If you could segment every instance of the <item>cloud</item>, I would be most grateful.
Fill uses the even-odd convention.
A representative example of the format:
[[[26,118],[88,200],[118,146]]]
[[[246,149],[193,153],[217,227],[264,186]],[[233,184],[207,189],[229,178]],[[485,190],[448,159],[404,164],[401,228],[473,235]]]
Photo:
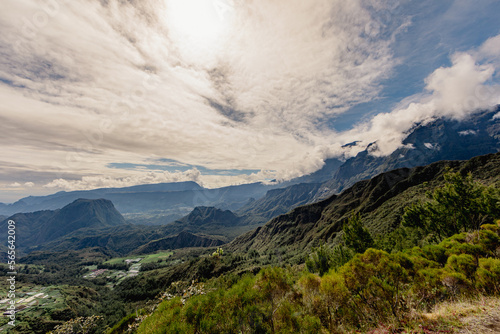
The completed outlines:
[[[336,134],[325,126],[329,116],[344,112],[351,106],[375,98],[381,88],[380,81],[388,77],[395,63],[390,47],[404,20],[390,20],[390,4],[378,1],[275,1],[234,2],[231,9],[233,18],[226,17],[224,37],[213,39],[211,46],[182,44],[175,33],[180,23],[168,16],[179,1],[147,0],[139,2],[107,1],[73,1],[51,0],[46,2],[10,0],[0,15],[1,35],[0,94],[3,102],[0,111],[2,139],[8,149],[39,152],[38,161],[32,155],[32,163],[47,166],[51,159],[64,173],[112,173],[103,166],[113,161],[140,163],[151,157],[166,158],[215,169],[248,169],[279,170],[284,177],[311,172],[319,167]],[[191,57],[187,51],[204,52]],[[192,40],[197,41],[195,30]]]
[[[383,88],[404,60],[394,56],[394,47],[414,21],[409,1],[351,0],[286,0],[222,1],[224,12],[220,13],[221,0],[65,1],[7,0],[0,13],[0,138],[1,142],[0,185],[35,183],[30,191],[67,190],[181,180],[194,180],[208,186],[233,184],[272,179],[288,179],[318,170],[328,157],[353,155],[376,140],[379,150],[373,154],[386,154],[398,147],[413,124],[436,116],[465,117],[471,109],[493,104],[499,88],[490,81],[498,77],[498,36],[469,52],[454,53],[451,66],[440,68],[427,78],[425,91],[408,99],[394,110],[365,119],[348,131],[336,132],[332,127],[337,117],[365,103],[385,99]],[[118,162],[144,166],[160,159],[175,160],[186,166],[200,166],[216,170],[262,170],[248,175],[213,175],[143,170],[119,170],[109,165]],[[360,143],[349,149],[341,146],[354,141]]]
[[[143,184],[148,184],[178,182],[192,181],[207,188],[216,188],[230,185],[234,185],[257,182],[274,179],[275,173],[268,171],[261,171],[249,174],[233,175],[222,175],[212,174],[204,175],[196,168],[192,168],[183,172],[153,171],[142,172],[138,169],[133,172],[129,172],[126,176],[118,177],[105,176],[101,175],[91,176],[85,176],[77,180],[70,180],[61,178],[53,180],[42,187],[46,189],[60,189],[68,191],[97,189],[97,188],[120,187],[125,187]]]
[[[493,51],[499,52],[496,57],[500,57],[500,49],[488,48],[483,47],[497,43],[498,35],[488,40],[477,50],[456,53],[451,56],[451,66],[438,68],[425,79],[425,91],[404,100],[402,104],[390,112],[378,114],[368,121],[360,124],[352,130],[345,133],[340,137],[346,137],[346,143],[353,138],[361,139],[360,144],[355,147],[346,155],[350,156],[356,154],[373,142],[377,142],[377,150],[372,151],[372,155],[381,156],[388,155],[401,146],[412,127],[419,123],[426,123],[438,117],[460,120],[470,116],[479,111],[492,108],[500,104],[500,85],[493,79],[499,68],[488,60],[494,56]]]
[[[195,168],[194,168],[184,172],[173,173],[165,171],[161,173],[147,172],[149,173],[142,173],[121,178],[115,178],[107,176],[85,176],[80,179],[82,180],[68,180],[60,178],[53,181],[43,186],[47,188],[63,189],[69,191],[94,189],[99,188],[124,187],[141,184],[165,183],[174,182],[192,181],[200,183],[200,172]]]
[[[261,0],[242,4],[236,22],[235,32],[224,58],[223,66],[220,70],[223,74],[223,84],[219,84],[221,95],[230,101],[229,106],[245,115],[245,119],[257,129],[270,123],[298,136],[311,137],[316,122],[324,116],[344,112],[350,105],[367,101],[375,97],[381,88],[379,81],[389,76],[395,63],[390,49],[391,35],[383,34],[381,26],[361,1],[287,1],[267,1]]]
[[[9,185],[10,188],[22,188],[20,189],[29,188],[33,188],[35,185],[35,183],[31,182],[26,182],[23,184],[22,184],[18,182],[14,182]]]
[[[488,39],[480,48],[478,54],[478,56],[483,58],[485,59],[489,59],[493,61],[498,61],[498,56],[500,53],[500,35],[496,36]]]
[[[436,150],[440,147],[436,144],[426,143],[424,143],[424,146],[428,149],[432,150]]]
[[[459,134],[460,136],[477,135],[477,131],[469,129],[470,130],[460,131]]]

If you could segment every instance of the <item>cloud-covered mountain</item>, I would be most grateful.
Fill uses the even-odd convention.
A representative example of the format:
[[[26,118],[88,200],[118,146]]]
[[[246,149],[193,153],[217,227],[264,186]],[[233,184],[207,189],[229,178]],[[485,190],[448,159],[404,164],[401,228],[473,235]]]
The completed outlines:
[[[336,159],[328,159],[324,167],[317,172],[283,183],[285,185],[306,180],[312,183],[297,184],[283,188],[271,190],[263,197],[249,203],[236,212],[240,214],[252,215],[269,219],[289,211],[298,206],[315,202],[341,192],[359,181],[369,179],[381,173],[400,168],[409,168],[426,165],[441,160],[467,160],[476,156],[500,151],[500,117],[497,116],[500,111],[500,106],[494,110],[480,112],[463,120],[452,120],[445,118],[440,118],[417,125],[409,131],[402,147],[385,156],[377,155],[377,143],[373,143],[354,157],[348,159],[343,163]],[[357,146],[355,142],[348,146]]]
[[[337,159],[329,159],[322,169],[282,184],[267,186],[259,183],[213,189],[205,189],[193,182],[172,183],[121,188],[110,188],[87,191],[61,192],[48,196],[28,197],[13,204],[0,206],[0,214],[8,215],[17,212],[28,212],[59,208],[78,198],[105,198],[112,201],[116,207],[129,221],[142,224],[156,225],[167,224],[189,214],[196,207],[214,207],[220,209],[233,211],[249,225],[261,223],[276,216],[287,212],[297,206],[316,201],[341,192],[358,181],[370,178],[383,172],[399,168],[420,166],[441,160],[466,160],[478,155],[500,151],[500,106],[493,110],[478,112],[462,120],[455,120],[444,117],[432,119],[414,126],[406,135],[402,146],[388,155],[380,155],[378,142],[373,143],[356,155],[343,162]],[[345,147],[349,149],[362,144],[354,142]],[[219,231],[215,234],[226,235]],[[232,238],[237,236],[230,232]],[[211,234],[208,228],[205,233]]]
[[[358,182],[395,169],[427,165],[439,160],[466,160],[477,155],[500,152],[500,107],[492,111],[484,111],[464,120],[453,120],[441,118],[417,125],[407,135],[403,147],[386,156],[377,155],[377,142],[341,164],[338,160],[331,160],[321,170],[285,184],[272,187],[261,184],[254,184],[212,189],[205,189],[192,182],[138,186],[134,187],[60,193],[44,197],[29,197],[4,209],[35,208],[50,209],[71,200],[76,196],[104,196],[108,200],[79,200],[59,210],[17,214],[12,219],[20,221],[19,234],[25,236],[25,243],[31,250],[44,250],[59,251],[92,247],[104,247],[121,254],[132,252],[146,243],[150,249],[158,249],[167,245],[213,245],[227,242],[275,217],[289,212],[299,206],[315,202],[339,193],[345,198],[345,191]],[[123,224],[123,218],[116,211],[109,200],[116,202],[116,206],[132,217],[141,217],[142,221],[157,220],[162,226],[141,227]],[[95,203],[110,210],[98,210],[87,203]],[[292,184],[305,179],[319,182]],[[185,233],[195,236],[187,238]],[[116,213],[107,216],[108,211]]]
[[[442,160],[467,160],[475,156],[493,153],[500,151],[500,117],[496,117],[500,111],[500,106],[492,111],[485,111],[478,113],[463,120],[453,120],[442,118],[416,125],[409,133],[403,143],[403,147],[397,149],[387,156],[380,156],[376,154],[378,149],[376,141],[366,149],[347,161],[334,171],[332,178],[323,184],[314,200],[321,199],[340,192],[358,181],[370,178],[383,172],[404,167],[408,168],[425,165]]]

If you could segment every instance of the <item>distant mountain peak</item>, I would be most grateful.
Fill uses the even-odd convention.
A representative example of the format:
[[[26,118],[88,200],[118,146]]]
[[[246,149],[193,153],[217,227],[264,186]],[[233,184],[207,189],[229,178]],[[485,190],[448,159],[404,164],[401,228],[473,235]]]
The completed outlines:
[[[78,199],[64,207],[55,211],[47,210],[30,213],[20,213],[8,218],[16,221],[16,227],[19,231],[18,236],[21,241],[19,244],[23,244],[29,247],[39,245],[59,238],[75,231],[86,228],[96,228],[111,227],[126,224],[125,220],[121,214],[117,211],[111,201],[104,199]],[[5,224],[7,220],[4,220],[1,225]]]

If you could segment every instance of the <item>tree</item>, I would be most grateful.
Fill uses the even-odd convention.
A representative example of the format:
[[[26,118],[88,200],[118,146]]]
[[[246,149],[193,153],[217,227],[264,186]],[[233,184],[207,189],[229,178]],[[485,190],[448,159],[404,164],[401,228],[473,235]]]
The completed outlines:
[[[359,253],[363,253],[367,249],[374,246],[374,241],[369,231],[363,225],[359,214],[351,217],[348,222],[344,225],[343,229],[344,237],[344,242],[347,247],[351,248],[354,252]]]
[[[310,273],[317,273],[321,276],[328,272],[331,266],[332,253],[328,246],[323,244],[324,245],[312,249],[312,252],[309,257],[306,261],[306,266]]]
[[[476,230],[483,224],[487,223],[500,216],[500,201],[497,188],[487,187],[473,180],[471,172],[465,177],[458,173],[452,173],[448,171],[444,176],[446,182],[444,186],[436,189],[432,194],[428,193],[427,196],[430,199],[425,203],[420,202],[409,207],[405,208],[405,212],[402,218],[403,225],[420,229],[438,241],[452,235],[467,231]]]

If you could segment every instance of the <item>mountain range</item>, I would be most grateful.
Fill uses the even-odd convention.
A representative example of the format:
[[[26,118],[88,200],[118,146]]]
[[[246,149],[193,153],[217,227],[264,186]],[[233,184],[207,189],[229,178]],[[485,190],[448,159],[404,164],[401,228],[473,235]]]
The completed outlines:
[[[499,152],[500,146],[500,106],[492,111],[484,111],[464,120],[435,119],[424,124],[417,124],[408,134],[401,147],[388,156],[376,156],[377,143],[372,143],[355,156],[346,160],[328,159],[321,170],[278,185],[257,183],[213,189],[206,189],[193,182],[170,183],[56,193],[48,196],[30,196],[11,204],[0,204],[0,229],[6,223],[9,216],[18,223],[19,243],[23,251],[60,251],[90,247],[103,247],[119,254],[159,250],[168,247],[186,247],[213,246],[232,241],[231,248],[265,249],[265,245],[293,245],[303,247],[319,240],[330,240],[335,237],[342,223],[353,210],[370,217],[371,227],[377,233],[387,232],[398,223],[395,218],[403,210],[396,202],[388,209],[389,202],[426,181],[432,180],[441,173],[444,165],[458,168],[464,162],[450,162],[466,160],[478,155]],[[293,239],[278,237],[282,231]],[[360,144],[354,141],[345,147],[351,148]],[[449,160],[437,165],[432,162]],[[424,168],[410,168],[429,165]]]
[[[16,250],[25,250],[30,247],[34,247],[51,242],[78,230],[87,229],[87,230],[109,228],[126,225],[125,219],[115,208],[111,201],[102,199],[93,200],[83,199],[79,199],[60,209],[54,210],[47,210],[30,213],[18,213],[0,222],[0,237],[7,241],[7,227],[9,219],[15,222]]]
[[[231,251],[246,253],[253,250],[261,252],[273,252],[279,249],[284,249],[288,252],[298,251],[325,243],[335,243],[344,223],[355,214],[359,214],[367,227],[373,235],[384,235],[398,226],[405,207],[424,197],[425,193],[444,183],[443,174],[449,170],[465,175],[470,172],[476,180],[484,184],[500,187],[500,153],[496,153],[477,157],[467,161],[441,161],[425,166],[411,168],[403,168],[383,173],[369,180],[360,181],[344,191],[339,195],[333,195],[326,199],[315,203],[296,208],[288,213],[274,218],[264,225],[237,238],[228,247]]]
[[[118,188],[107,188],[84,191],[60,192],[46,196],[32,196],[24,198],[12,204],[6,204],[0,203],[0,214],[6,216],[21,212],[30,212],[59,209],[80,198],[93,199],[106,199],[112,201],[119,212],[123,214],[126,219],[132,223],[150,225],[159,225],[168,223],[184,216],[197,206],[212,206],[224,209],[236,210],[253,198],[259,198],[273,187],[259,183],[247,184],[236,186],[232,186],[214,189],[206,189],[193,182],[180,182],[178,183],[167,183]]]
[[[411,129],[402,146],[389,155],[385,156],[378,156],[373,154],[378,150],[376,141],[354,157],[347,160],[336,170],[331,173],[331,178],[323,183],[314,200],[325,198],[330,195],[339,193],[358,181],[367,179],[384,172],[404,167],[408,168],[425,165],[442,160],[467,160],[475,156],[498,152],[500,148],[500,117],[496,117],[500,111],[500,106],[494,110],[479,112],[463,120],[436,119],[425,124],[417,124]],[[319,174],[325,173],[319,170]]]
[[[121,256],[130,253],[142,253],[146,250],[153,251],[164,249],[173,249],[191,247],[205,247],[221,245],[254,228],[265,221],[253,221],[246,216],[238,216],[228,210],[223,210],[212,207],[197,207],[188,215],[178,220],[163,226],[144,226],[127,223],[123,217],[115,208],[111,201],[104,199],[91,200],[87,199],[79,199],[60,209],[39,211],[31,213],[18,213],[0,222],[0,237],[7,239],[7,225],[9,220],[16,221],[16,249],[22,253],[30,253],[36,251],[48,251],[52,252],[83,249],[93,247],[101,247]]]

